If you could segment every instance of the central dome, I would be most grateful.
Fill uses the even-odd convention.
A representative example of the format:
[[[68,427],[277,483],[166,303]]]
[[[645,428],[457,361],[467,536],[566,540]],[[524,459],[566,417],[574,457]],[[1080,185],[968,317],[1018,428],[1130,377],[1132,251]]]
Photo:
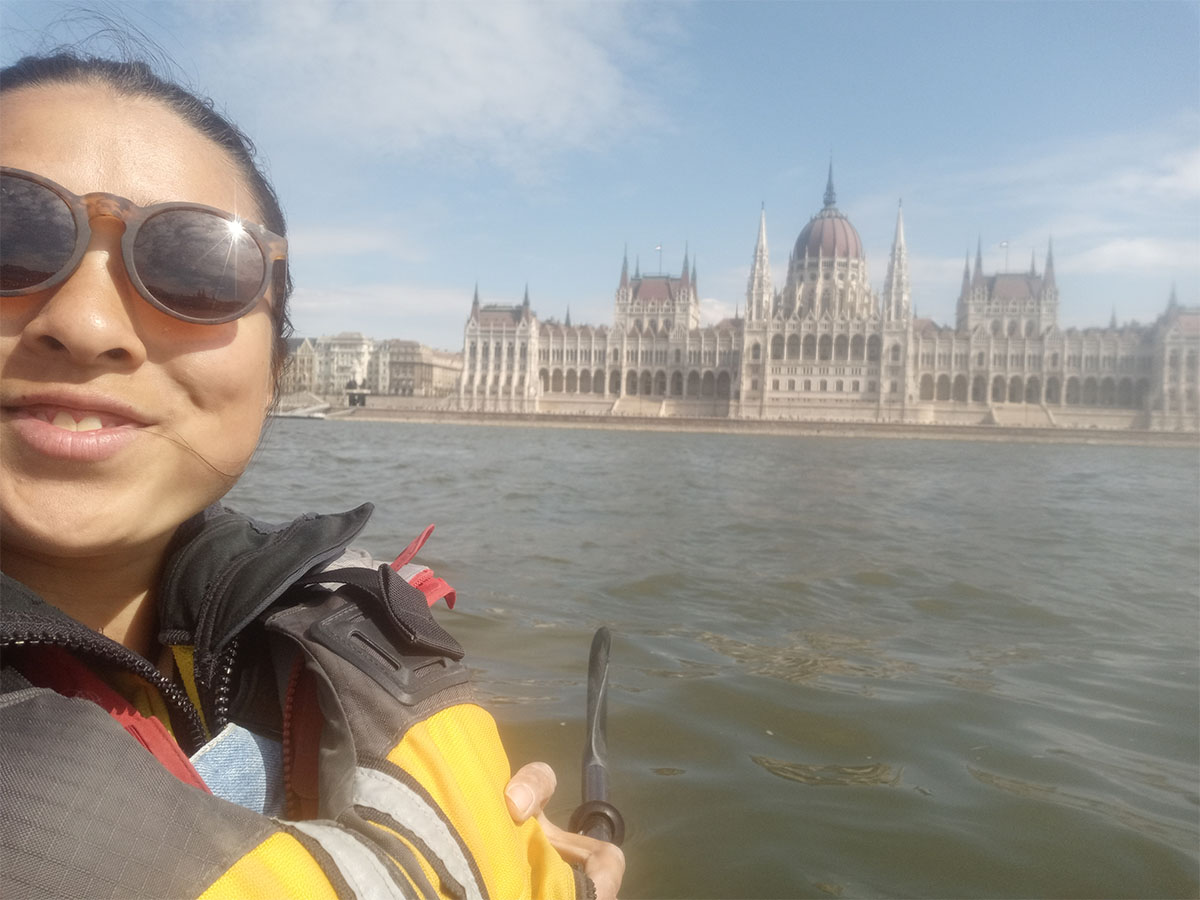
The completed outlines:
[[[824,198],[825,206],[803,229],[797,239],[794,249],[794,258],[797,262],[807,255],[811,258],[819,255],[828,258],[864,258],[861,240],[856,230],[844,214],[836,208],[836,197],[833,186],[831,164]]]

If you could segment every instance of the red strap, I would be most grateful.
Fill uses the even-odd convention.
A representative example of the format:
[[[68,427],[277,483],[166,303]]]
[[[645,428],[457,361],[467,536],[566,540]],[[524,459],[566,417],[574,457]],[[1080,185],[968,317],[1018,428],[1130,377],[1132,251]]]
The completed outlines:
[[[210,793],[209,789],[164,725],[156,718],[143,716],[134,706],[85,665],[63,648],[48,646],[39,648],[34,661],[21,667],[26,678],[37,686],[51,689],[63,696],[88,700],[100,706],[179,780]]]
[[[423,532],[406,547],[391,564],[391,568],[397,572],[412,559],[425,543],[433,532],[435,527],[433,523],[425,528]]]
[[[448,607],[453,609],[456,601],[456,591],[443,579],[434,575],[431,569],[425,568],[408,580],[410,585],[421,592],[425,596],[427,604],[431,607],[440,599],[444,598]]]

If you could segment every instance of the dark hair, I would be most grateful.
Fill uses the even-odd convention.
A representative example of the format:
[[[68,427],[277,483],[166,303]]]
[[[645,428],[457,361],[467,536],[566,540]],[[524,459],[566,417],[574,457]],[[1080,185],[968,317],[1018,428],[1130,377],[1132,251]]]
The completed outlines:
[[[256,161],[256,150],[252,141],[235,125],[215,110],[212,101],[158,75],[147,62],[139,60],[121,61],[67,51],[60,51],[46,56],[27,56],[0,70],[0,93],[26,87],[53,84],[93,84],[107,86],[121,95],[157,99],[231,156],[246,179],[263,217],[263,225],[281,236],[286,236],[286,223],[277,195]],[[276,384],[287,356],[287,338],[293,333],[287,307],[292,285],[288,262],[276,262],[271,312],[274,325],[272,368]]]

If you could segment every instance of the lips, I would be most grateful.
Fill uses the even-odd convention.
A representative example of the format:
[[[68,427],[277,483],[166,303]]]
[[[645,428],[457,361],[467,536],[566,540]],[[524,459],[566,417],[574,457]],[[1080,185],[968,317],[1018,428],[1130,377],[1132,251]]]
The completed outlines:
[[[21,408],[17,414],[32,417],[61,429],[74,432],[85,432],[138,424],[127,418],[102,411],[81,410],[43,405]]]
[[[98,462],[112,458],[136,440],[147,424],[125,404],[108,398],[80,397],[71,398],[45,397],[29,398],[4,406],[4,418],[24,447],[39,457],[76,462]]]

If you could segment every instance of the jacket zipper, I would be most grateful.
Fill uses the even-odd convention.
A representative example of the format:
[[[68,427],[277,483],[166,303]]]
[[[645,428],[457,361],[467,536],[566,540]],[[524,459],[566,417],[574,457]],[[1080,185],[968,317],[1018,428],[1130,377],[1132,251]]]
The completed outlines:
[[[122,648],[110,647],[103,643],[74,637],[67,633],[53,631],[17,630],[0,637],[0,646],[15,646],[48,644],[82,652],[107,662],[115,664],[138,675],[158,689],[163,698],[183,716],[189,732],[190,746],[183,749],[190,755],[206,743],[205,731],[200,717],[184,690],[165,677],[148,661]]]

